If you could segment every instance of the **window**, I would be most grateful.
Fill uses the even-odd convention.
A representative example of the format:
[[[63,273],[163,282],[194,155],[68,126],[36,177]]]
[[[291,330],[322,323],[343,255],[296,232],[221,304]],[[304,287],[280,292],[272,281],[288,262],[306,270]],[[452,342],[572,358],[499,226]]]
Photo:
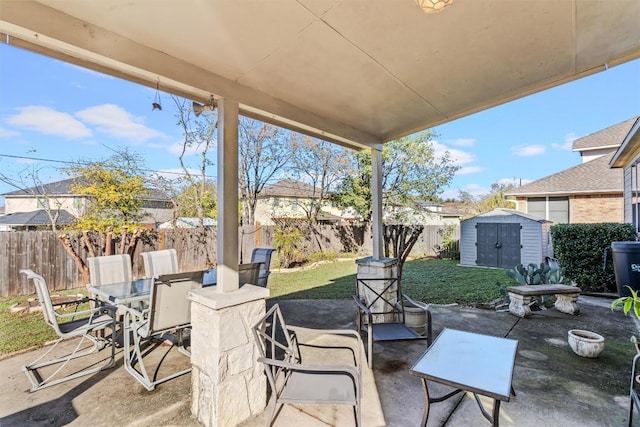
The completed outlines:
[[[37,205],[39,209],[49,209],[49,207],[50,207],[48,198],[44,197],[38,197],[37,201]]]
[[[274,197],[273,204],[274,207],[279,207],[280,205],[280,199],[278,197]]]
[[[544,219],[558,223],[569,223],[569,201],[568,197],[536,197],[536,198],[527,198],[527,210],[528,214],[538,219]]]

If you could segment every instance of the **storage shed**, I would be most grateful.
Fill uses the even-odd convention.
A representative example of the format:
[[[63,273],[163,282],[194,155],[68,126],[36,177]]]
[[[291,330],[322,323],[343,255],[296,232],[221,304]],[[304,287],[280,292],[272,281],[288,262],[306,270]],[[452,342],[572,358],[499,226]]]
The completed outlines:
[[[481,266],[504,268],[512,268],[518,264],[539,263],[544,260],[546,256],[553,256],[553,252],[550,234],[551,221],[540,220],[518,211],[509,209],[498,208],[492,211],[461,221],[460,250],[460,265]]]

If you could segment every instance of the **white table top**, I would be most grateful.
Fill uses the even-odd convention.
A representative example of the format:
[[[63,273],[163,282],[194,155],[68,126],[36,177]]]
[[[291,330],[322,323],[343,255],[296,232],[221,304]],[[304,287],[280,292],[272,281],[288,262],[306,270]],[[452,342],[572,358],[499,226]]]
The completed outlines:
[[[518,341],[509,339],[449,329],[444,329],[438,337],[422,356],[415,363],[411,369],[411,374],[458,388],[505,401],[509,401],[512,382],[512,378]]]

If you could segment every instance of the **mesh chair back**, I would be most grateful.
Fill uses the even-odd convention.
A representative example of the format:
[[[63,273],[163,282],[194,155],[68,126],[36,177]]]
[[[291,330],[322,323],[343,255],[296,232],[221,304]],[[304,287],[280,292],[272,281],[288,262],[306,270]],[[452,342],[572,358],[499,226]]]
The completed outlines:
[[[256,248],[252,251],[251,262],[254,263],[261,263],[260,270],[258,276],[256,285],[263,287],[266,287],[267,285],[268,278],[270,274],[270,265],[272,254],[276,249],[270,248]]]
[[[114,283],[129,282],[133,280],[132,272],[131,259],[128,254],[94,257],[86,258],[89,266],[90,274],[90,281],[93,286],[97,286]]]
[[[175,249],[168,249],[156,251],[141,253],[143,259],[145,272],[145,276],[149,278],[155,278],[167,274],[173,274],[179,272],[177,253]]]
[[[155,280],[151,289],[150,300],[149,326],[150,328],[149,335],[154,334],[161,331],[178,328],[190,324],[190,301],[187,297],[188,292],[194,289],[201,288],[204,272],[202,271],[190,272],[162,275]]]
[[[28,269],[20,271],[26,274],[28,279],[32,279],[36,289],[37,294],[42,310],[43,315],[45,322],[55,330],[59,336],[61,333],[57,321],[47,284],[44,278],[31,270]]]
[[[241,264],[238,266],[239,278],[239,282],[241,286],[248,283],[249,284],[257,285],[258,281],[259,271],[262,263],[257,262],[253,263]]]

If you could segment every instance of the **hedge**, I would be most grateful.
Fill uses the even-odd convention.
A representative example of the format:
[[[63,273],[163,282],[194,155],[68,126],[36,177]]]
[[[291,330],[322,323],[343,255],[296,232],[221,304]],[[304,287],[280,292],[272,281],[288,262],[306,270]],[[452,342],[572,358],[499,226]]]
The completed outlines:
[[[596,224],[558,224],[551,227],[551,234],[555,258],[565,270],[565,277],[576,283],[585,292],[617,292],[612,259],[608,260],[606,270],[603,270],[603,257],[605,248],[610,247],[612,242],[621,241],[637,241],[637,234],[632,224],[605,223],[598,223]]]

